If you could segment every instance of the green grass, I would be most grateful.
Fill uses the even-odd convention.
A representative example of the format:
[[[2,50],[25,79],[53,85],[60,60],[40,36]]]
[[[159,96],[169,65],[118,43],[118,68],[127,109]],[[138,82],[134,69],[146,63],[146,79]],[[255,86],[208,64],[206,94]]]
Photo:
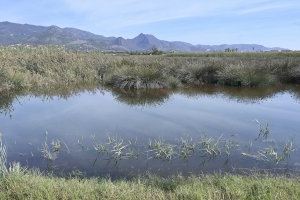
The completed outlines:
[[[237,175],[209,175],[185,178],[178,176],[170,178],[165,178],[150,176],[128,180],[111,180],[107,178],[95,179],[97,178],[86,179],[76,178],[61,178],[48,175],[47,176],[37,172],[23,170],[19,167],[13,167],[8,173],[0,178],[0,199],[12,200],[39,199],[58,199],[62,200],[73,199],[85,199],[89,200],[98,199],[110,199],[114,200],[119,199],[125,200],[156,199],[154,200],[173,199],[195,199],[212,200],[233,199],[262,200],[266,199],[271,200],[295,200],[300,199],[300,180],[297,178],[275,177],[264,175],[241,176]]]
[[[21,46],[19,47],[0,47],[0,91],[19,90],[35,90],[38,88],[48,88],[78,85],[83,84],[93,84],[106,85],[118,88],[170,88],[186,86],[200,86],[204,84],[211,84],[235,86],[250,87],[277,85],[288,83],[300,83],[300,52],[264,53],[215,53],[181,54],[145,55],[115,54],[106,54],[98,52],[82,52],[70,51],[60,47],[48,47],[44,46],[36,47],[29,47]]]

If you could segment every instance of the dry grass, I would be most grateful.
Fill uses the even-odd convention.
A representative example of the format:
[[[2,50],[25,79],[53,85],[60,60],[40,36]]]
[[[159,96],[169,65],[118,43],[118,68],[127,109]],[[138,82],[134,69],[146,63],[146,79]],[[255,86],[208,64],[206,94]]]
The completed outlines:
[[[300,83],[300,57],[299,52],[275,53],[222,53],[200,54],[181,54],[147,55],[105,54],[98,52],[82,52],[68,51],[63,48],[55,47],[24,47],[0,47],[0,90],[16,90],[57,87],[78,84],[96,84],[109,85],[119,88],[156,88],[179,87],[185,85],[217,84],[223,85],[253,87],[287,83]]]

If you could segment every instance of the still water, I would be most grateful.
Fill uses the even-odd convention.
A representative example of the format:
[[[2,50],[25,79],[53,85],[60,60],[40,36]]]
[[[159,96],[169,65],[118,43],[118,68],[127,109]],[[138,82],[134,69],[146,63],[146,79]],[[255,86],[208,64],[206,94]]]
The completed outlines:
[[[243,169],[288,169],[296,172],[300,167],[300,154],[298,149],[300,142],[300,87],[289,87],[285,86],[280,88],[261,88],[249,89],[216,87],[190,88],[179,90],[148,90],[130,91],[99,88],[95,89],[51,91],[33,94],[24,94],[4,95],[0,96],[0,128],[8,153],[8,162],[16,161],[29,168],[36,167],[42,170],[49,170],[49,161],[43,158],[42,150],[46,142],[51,150],[51,140],[60,140],[61,148],[55,160],[51,162],[51,170],[58,173],[69,173],[73,171],[79,171],[87,176],[129,176],[148,172],[166,175],[177,173],[183,174],[222,171],[239,172]],[[149,146],[150,141],[163,141],[171,145],[175,150],[183,137],[196,144],[195,151],[199,142],[202,137],[210,138],[221,143],[230,139],[235,142],[235,149],[229,154],[219,152],[220,156],[213,156],[205,160],[201,154],[193,154],[187,159],[182,160],[176,152],[172,154],[172,159],[160,159],[154,156],[155,152]],[[111,161],[109,156],[100,155],[95,149],[98,144],[106,144],[109,137],[117,138],[125,144],[129,141],[134,144],[139,155],[133,158],[123,158],[117,161]],[[291,153],[286,160],[278,163],[271,161],[263,156],[257,157],[259,153],[272,146],[280,156],[289,141],[293,143]],[[259,134],[262,129],[269,133],[260,139]]]

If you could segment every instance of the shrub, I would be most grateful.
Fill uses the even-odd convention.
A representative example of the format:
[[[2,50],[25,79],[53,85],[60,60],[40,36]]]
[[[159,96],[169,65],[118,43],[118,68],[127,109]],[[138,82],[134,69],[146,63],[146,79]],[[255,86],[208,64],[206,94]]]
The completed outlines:
[[[106,84],[121,88],[136,88],[134,89],[143,88],[161,88],[166,87],[166,83],[164,81],[164,77],[163,75],[157,67],[153,66],[140,66],[134,65],[136,66],[128,65],[124,65],[120,67],[116,67],[111,70],[105,78],[105,80],[104,80]]]
[[[266,85],[270,85],[274,83],[274,77],[264,70],[258,67],[248,66],[247,66],[243,63],[241,63],[237,65],[230,65],[225,67],[224,66],[220,72],[219,70],[219,80],[220,84],[222,84],[232,86],[243,86],[250,87]]]

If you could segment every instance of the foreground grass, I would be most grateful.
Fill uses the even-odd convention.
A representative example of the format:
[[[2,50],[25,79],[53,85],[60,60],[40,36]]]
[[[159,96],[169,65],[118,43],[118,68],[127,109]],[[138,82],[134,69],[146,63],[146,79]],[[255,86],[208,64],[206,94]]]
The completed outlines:
[[[238,53],[182,54],[150,55],[109,54],[105,54],[98,52],[81,52],[69,51],[63,48],[55,47],[24,47],[0,47],[0,91],[9,90],[18,90],[57,87],[79,84],[98,84],[107,85],[119,88],[168,88],[194,85],[211,84],[251,87],[290,83],[300,83],[300,52],[272,53]]]
[[[109,179],[91,179],[69,178],[60,178],[49,176],[45,176],[36,172],[30,172],[20,169],[18,170],[13,170],[0,178],[0,199],[12,200],[25,199],[87,199],[91,200],[96,199],[138,199],[136,200],[145,199],[203,199],[207,200],[236,199],[253,199],[261,200],[266,199],[275,200],[273,199],[287,200],[300,199],[300,180],[296,179],[280,177],[258,176],[218,175],[210,175],[198,177],[182,178],[183,177],[165,178],[167,179],[150,176],[146,178],[139,178],[132,180],[122,180],[112,181]]]

